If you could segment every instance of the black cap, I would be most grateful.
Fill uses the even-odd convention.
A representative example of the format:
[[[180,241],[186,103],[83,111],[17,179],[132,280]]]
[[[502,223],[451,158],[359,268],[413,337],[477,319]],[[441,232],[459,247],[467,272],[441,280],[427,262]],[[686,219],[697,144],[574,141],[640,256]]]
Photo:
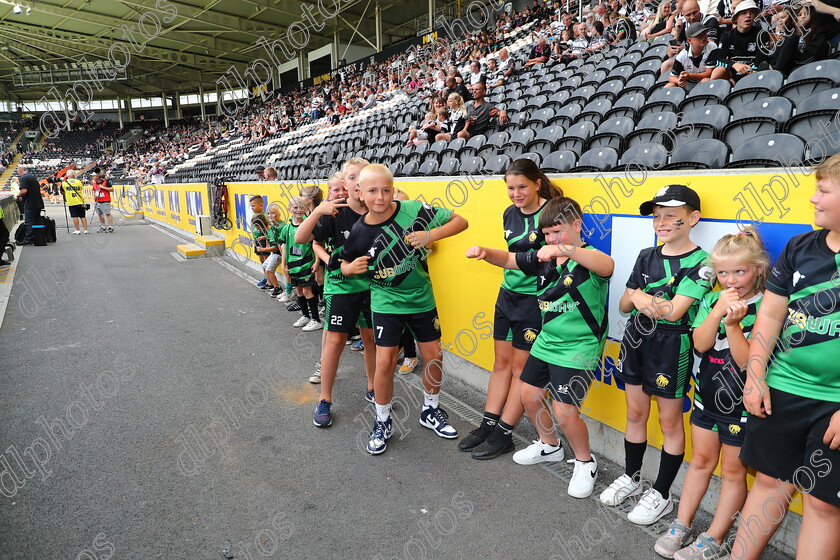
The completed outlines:
[[[261,166],[257,166],[255,170],[255,173],[260,173],[264,172],[265,168],[264,166],[260,165]]]
[[[652,214],[654,206],[662,206],[673,207],[685,205],[689,205],[696,210],[700,211],[700,199],[696,192],[687,186],[675,184],[666,186],[661,189],[657,192],[652,200],[645,202],[640,205],[640,214],[646,216]]]

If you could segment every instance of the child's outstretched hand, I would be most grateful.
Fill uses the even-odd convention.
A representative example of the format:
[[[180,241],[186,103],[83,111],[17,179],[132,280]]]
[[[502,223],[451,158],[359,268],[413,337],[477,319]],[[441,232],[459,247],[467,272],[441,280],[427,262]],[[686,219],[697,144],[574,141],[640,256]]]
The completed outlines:
[[[724,324],[731,326],[738,325],[740,322],[747,314],[748,306],[743,300],[738,299],[727,308],[724,318]]]
[[[823,441],[830,449],[836,450],[840,449],[840,411],[833,413],[829,425],[824,436]]]
[[[314,212],[321,216],[328,215],[337,216],[341,208],[348,207],[346,199],[338,199],[331,201],[325,201],[316,208]]]
[[[484,247],[480,246],[473,246],[468,249],[466,253],[466,257],[469,258],[479,260],[483,260],[487,257],[487,252]]]

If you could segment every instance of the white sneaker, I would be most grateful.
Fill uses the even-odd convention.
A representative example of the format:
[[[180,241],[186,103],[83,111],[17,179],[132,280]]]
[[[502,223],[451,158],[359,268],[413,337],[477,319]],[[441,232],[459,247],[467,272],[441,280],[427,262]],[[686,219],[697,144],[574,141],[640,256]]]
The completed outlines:
[[[642,493],[641,485],[625,473],[617,479],[606,489],[600,494],[600,501],[606,505],[611,506],[617,506],[629,497],[638,495]]]
[[[286,294],[285,292],[281,294],[276,298],[278,302],[283,303],[287,303],[291,301],[290,294]]]
[[[320,384],[321,382],[321,375],[320,371],[316,371],[309,379],[309,382],[313,384]]]
[[[593,492],[598,470],[596,458],[592,455],[592,461],[584,462],[574,459],[574,470],[568,488],[568,494],[573,497],[578,498],[588,498]]]
[[[81,233],[81,231],[80,230],[76,230],[71,233],[74,235],[80,235]]]
[[[84,234],[88,234],[90,233],[89,230],[85,230],[84,233]]]
[[[114,232],[114,228],[112,226],[108,226],[107,228],[107,232],[112,233]]]
[[[301,315],[299,319],[295,322],[294,322],[292,326],[296,328],[298,328],[306,326],[311,320],[311,319],[302,315]]]
[[[544,443],[539,440],[535,440],[531,445],[526,448],[516,452],[513,456],[513,460],[518,464],[525,465],[530,465],[548,461],[563,461],[564,457],[564,449],[562,446],[554,447]]]
[[[645,492],[639,502],[635,507],[628,515],[628,520],[639,525],[651,525],[673,510],[673,503],[670,498],[670,493],[666,499],[655,489],[651,488]]]
[[[316,330],[323,329],[323,323],[320,322],[313,319],[308,322],[304,327],[303,325],[302,331],[311,332]]]

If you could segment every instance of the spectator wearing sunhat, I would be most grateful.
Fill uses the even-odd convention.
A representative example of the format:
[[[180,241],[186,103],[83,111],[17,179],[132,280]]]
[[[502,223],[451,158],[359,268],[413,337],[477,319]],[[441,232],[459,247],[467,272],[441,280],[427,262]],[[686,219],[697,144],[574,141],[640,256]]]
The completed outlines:
[[[757,70],[759,65],[767,61],[767,54],[760,47],[760,36],[763,32],[762,28],[755,24],[755,19],[759,12],[759,8],[753,0],[742,0],[734,10],[732,15],[733,29],[723,34],[719,48],[714,50],[707,58],[716,66],[712,72],[711,79],[729,79],[733,84],[745,76]]]

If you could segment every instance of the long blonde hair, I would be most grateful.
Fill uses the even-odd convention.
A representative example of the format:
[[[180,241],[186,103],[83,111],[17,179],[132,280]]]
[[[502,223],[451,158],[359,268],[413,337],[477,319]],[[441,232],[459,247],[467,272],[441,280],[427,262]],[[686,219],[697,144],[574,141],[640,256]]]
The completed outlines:
[[[460,94],[453,92],[447,97],[447,101],[450,99],[455,99],[458,105],[459,111],[460,109],[465,116],[466,114],[466,109],[465,104],[463,98]]]

